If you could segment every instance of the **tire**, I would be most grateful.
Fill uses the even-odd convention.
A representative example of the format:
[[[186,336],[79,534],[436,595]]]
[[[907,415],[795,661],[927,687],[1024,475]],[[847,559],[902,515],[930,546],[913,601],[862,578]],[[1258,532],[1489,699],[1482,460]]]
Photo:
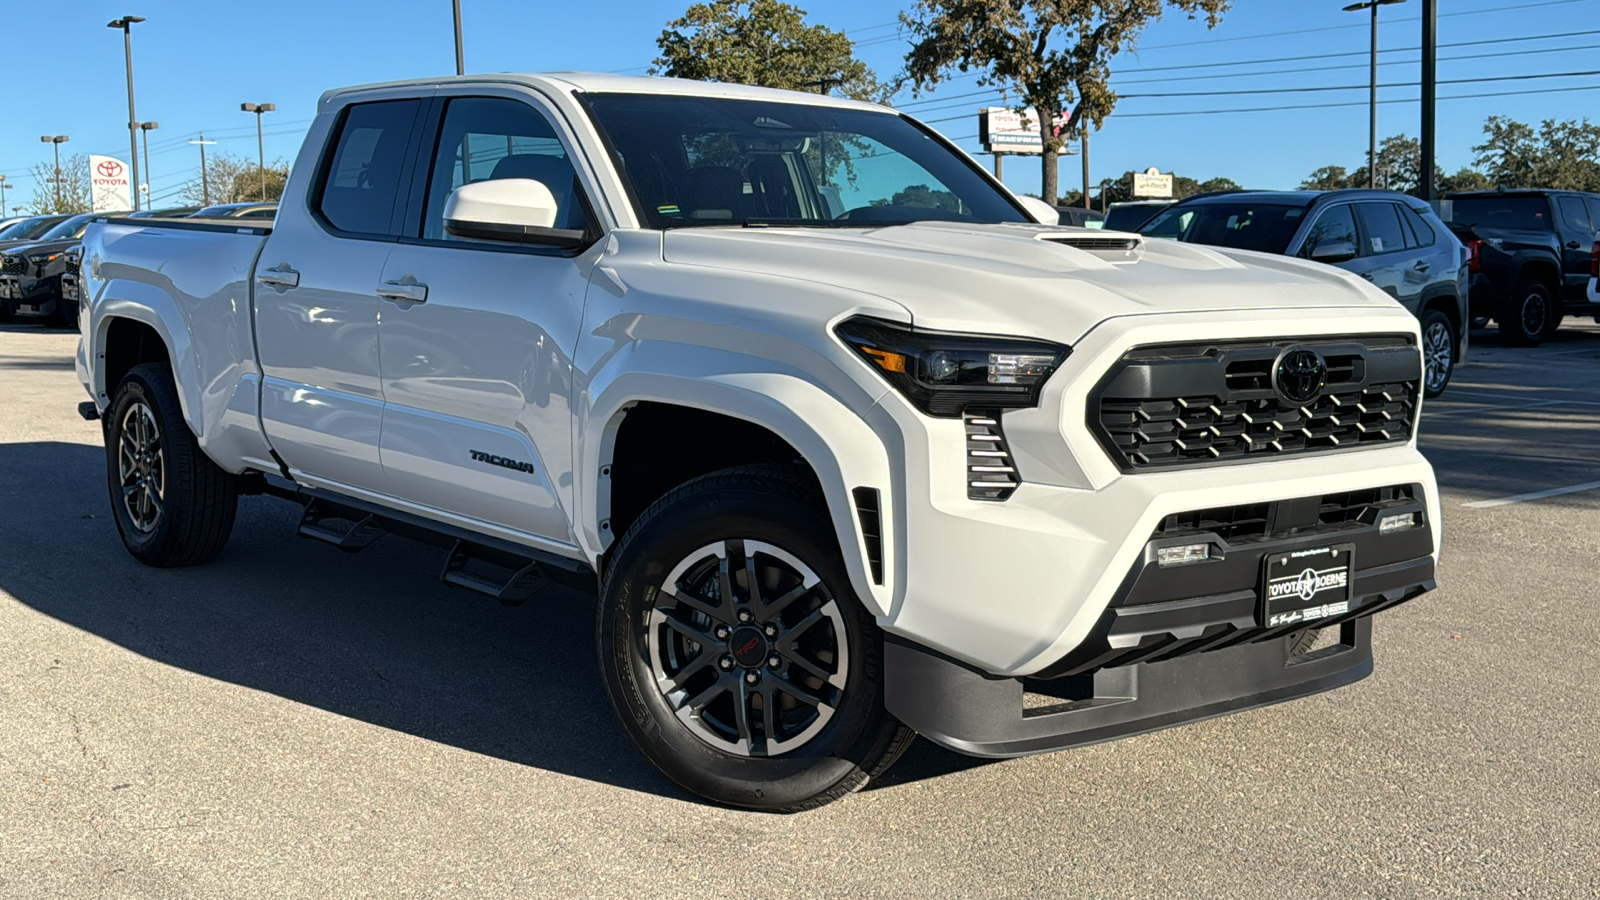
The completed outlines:
[[[649,761],[681,788],[717,804],[767,812],[792,812],[815,808],[855,791],[890,767],[915,736],[883,708],[882,635],[851,589],[830,519],[808,471],[793,465],[758,465],[723,470],[688,482],[654,503],[624,535],[607,570],[597,622],[597,641],[604,684],[628,738]],[[750,598],[748,570],[757,571],[762,597]]]
[[[1443,394],[1453,374],[1453,367],[1458,355],[1458,337],[1452,322],[1446,314],[1436,309],[1425,312],[1422,321],[1422,348],[1424,360],[1424,385],[1426,398],[1434,398]]]
[[[57,296],[56,305],[50,317],[51,323],[60,327],[78,328],[79,304],[75,302],[69,303],[64,296]]]
[[[237,507],[237,478],[221,469],[204,454],[183,419],[175,385],[169,370],[164,364],[145,363],[132,368],[119,385],[104,421],[108,487],[114,518],[126,549],[138,560],[153,567],[183,567],[208,562],[220,552],[231,534]]]
[[[0,299],[0,324],[10,323],[13,318],[13,309],[9,300]]]
[[[1501,334],[1508,344],[1516,346],[1535,346],[1555,330],[1559,320],[1548,288],[1538,281],[1523,280],[1516,283],[1496,319]]]

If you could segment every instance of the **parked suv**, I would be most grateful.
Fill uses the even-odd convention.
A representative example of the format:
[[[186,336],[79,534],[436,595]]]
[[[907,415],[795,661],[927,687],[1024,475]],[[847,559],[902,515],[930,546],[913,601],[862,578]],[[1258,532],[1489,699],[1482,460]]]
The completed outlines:
[[[1519,345],[1536,345],[1554,333],[1565,315],[1592,315],[1600,322],[1600,304],[1586,288],[1600,268],[1600,194],[1549,190],[1463,192],[1446,195],[1440,209],[1451,229],[1469,249],[1471,314],[1475,317],[1493,318],[1507,341]]]
[[[0,303],[8,303],[11,313],[18,318],[36,318],[63,325],[76,321],[78,309],[76,297],[68,298],[63,293],[63,276],[76,268],[77,256],[68,252],[77,248],[87,225],[97,217],[119,215],[114,213],[85,213],[65,219],[39,237],[35,242],[18,245],[0,251]]]
[[[1236,191],[1192,197],[1172,206],[1139,229],[1146,236],[1299,257],[1337,266],[1362,277],[1395,298],[1422,322],[1427,396],[1437,396],[1444,391],[1456,366],[1465,359],[1469,323],[1467,251],[1426,203],[1393,191],[1340,190],[1321,192]]]

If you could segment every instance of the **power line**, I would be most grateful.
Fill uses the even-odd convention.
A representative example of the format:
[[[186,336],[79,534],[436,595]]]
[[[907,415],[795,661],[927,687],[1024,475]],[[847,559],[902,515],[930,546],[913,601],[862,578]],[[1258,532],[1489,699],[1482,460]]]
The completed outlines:
[[[1138,49],[1147,50],[1192,47],[1199,44],[1227,43],[1359,28],[1365,29],[1370,27],[1366,22],[1352,24],[1283,31],[1243,36],[1209,38],[1168,44],[1148,45]],[[1439,14],[1440,19],[1510,11],[1521,11],[1533,8],[1574,4],[1593,0],[1543,0],[1543,2],[1529,3]],[[1395,22],[1416,22],[1421,20],[1415,17],[1408,17],[1389,21]]]
[[[1266,88],[1220,91],[1137,93],[1120,95],[1120,99],[1144,99],[1256,95],[1265,94],[1327,92],[1354,90],[1369,90],[1370,84],[1351,85],[1297,87],[1291,88]],[[1440,85],[1535,80],[1566,77],[1583,77],[1600,75],[1600,70],[1589,71],[1531,74],[1443,80],[1436,81]],[[1421,82],[1394,82],[1377,85],[1379,89],[1420,86]]]

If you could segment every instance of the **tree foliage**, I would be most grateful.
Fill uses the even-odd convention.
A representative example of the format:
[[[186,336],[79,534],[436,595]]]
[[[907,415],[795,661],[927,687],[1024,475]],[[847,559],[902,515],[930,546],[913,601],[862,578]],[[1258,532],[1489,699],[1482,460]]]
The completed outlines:
[[[211,204],[256,201],[262,199],[261,171],[255,160],[224,152],[218,152],[207,156],[205,184],[198,175],[185,184],[181,193],[181,202],[187,205],[200,205],[206,203],[207,187]],[[266,200],[279,200],[288,176],[288,165],[280,159],[266,165]]]
[[[78,153],[62,158],[60,170],[61,181],[58,194],[54,158],[35,165],[29,170],[34,186],[29,208],[33,214],[76,214],[92,210],[88,153]]]
[[[1491,116],[1484,124],[1485,142],[1474,147],[1476,162],[1490,184],[1506,188],[1539,188],[1600,191],[1600,125],[1591,124],[1587,117],[1581,120],[1545,120],[1537,128],[1505,117]]]
[[[1240,185],[1227,177],[1215,177],[1202,181],[1182,175],[1173,175],[1173,199],[1180,199],[1200,193],[1242,189]],[[1105,204],[1144,199],[1134,196],[1133,189],[1136,173],[1130,170],[1115,180],[1103,181],[1101,193],[1093,195],[1093,204],[1097,208]]]
[[[706,81],[743,84],[825,93],[835,89],[844,96],[862,100],[880,100],[886,92],[872,71],[853,55],[853,44],[844,33],[805,23],[806,12],[781,0],[714,0],[692,5],[682,17],[669,22],[657,41],[660,52],[649,74]]]
[[[1018,97],[1018,110],[1038,109],[1043,147],[1042,195],[1050,203],[1058,196],[1057,162],[1065,137],[1076,133],[1080,123],[1098,128],[1115,107],[1118,95],[1109,86],[1112,58],[1135,47],[1140,34],[1170,7],[1194,17],[1203,16],[1213,28],[1231,5],[1231,0],[918,0],[912,10],[900,17],[911,33],[913,45],[906,58],[906,76],[917,91],[932,88],[956,71],[979,73],[978,85],[999,87]],[[1067,119],[1058,130],[1053,123],[1060,115]]]

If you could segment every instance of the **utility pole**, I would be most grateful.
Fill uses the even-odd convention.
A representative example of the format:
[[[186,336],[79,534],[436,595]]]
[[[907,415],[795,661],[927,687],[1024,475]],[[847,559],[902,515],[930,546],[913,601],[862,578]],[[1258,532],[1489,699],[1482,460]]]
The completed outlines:
[[[267,190],[264,163],[264,149],[261,119],[262,114],[275,110],[275,104],[269,103],[261,104],[241,103],[241,111],[256,113],[258,128],[258,167],[260,174],[261,201],[265,202]]]
[[[145,208],[151,208],[150,202],[153,192],[148,185],[151,178],[148,147],[148,131],[159,128],[159,122],[142,122],[139,126],[141,132],[144,151],[144,173],[145,181],[140,188],[144,195]]]
[[[1421,152],[1420,195],[1426,203],[1435,199],[1436,92],[1437,30],[1437,0],[1422,0],[1422,39]]]
[[[1344,11],[1371,11],[1370,101],[1369,120],[1369,143],[1368,188],[1376,187],[1377,122],[1378,91],[1378,31],[1379,17],[1378,8],[1383,5],[1389,5],[1405,2],[1405,0],[1365,0],[1342,7]]]
[[[0,174],[0,219],[6,218],[5,193],[11,188],[10,184],[6,182],[6,176]]]
[[[204,140],[203,132],[200,132],[198,140],[191,140],[187,142],[192,145],[198,145],[200,149],[200,165],[202,181],[203,201],[204,206],[211,206],[211,201],[209,193],[208,174],[205,152],[205,146],[213,145],[217,142]]]
[[[125,56],[128,100],[128,126],[130,134],[131,184],[136,186],[141,182],[138,163],[137,122],[134,99],[133,70],[131,59],[131,25],[146,21],[143,17],[133,16],[125,16],[108,23],[107,27],[122,29],[125,40]],[[132,192],[132,200],[135,211],[140,208],[137,187]]]
[[[456,65],[456,72],[458,76],[464,74],[464,59],[461,12],[460,0],[453,0]]]
[[[40,138],[41,142],[54,144],[54,156],[55,162],[53,182],[55,186],[55,212],[60,213],[63,206],[61,192],[62,177],[59,156],[59,145],[70,140],[69,136],[63,135],[50,136],[46,135]]]
[[[995,179],[1003,181],[1002,166],[1003,154],[999,152],[994,152],[994,169]]]
[[[1082,204],[1084,209],[1088,210],[1092,209],[1090,194],[1090,170],[1089,141],[1090,123],[1087,117],[1084,117],[1081,149],[1082,157],[1082,177],[1083,189]]]

